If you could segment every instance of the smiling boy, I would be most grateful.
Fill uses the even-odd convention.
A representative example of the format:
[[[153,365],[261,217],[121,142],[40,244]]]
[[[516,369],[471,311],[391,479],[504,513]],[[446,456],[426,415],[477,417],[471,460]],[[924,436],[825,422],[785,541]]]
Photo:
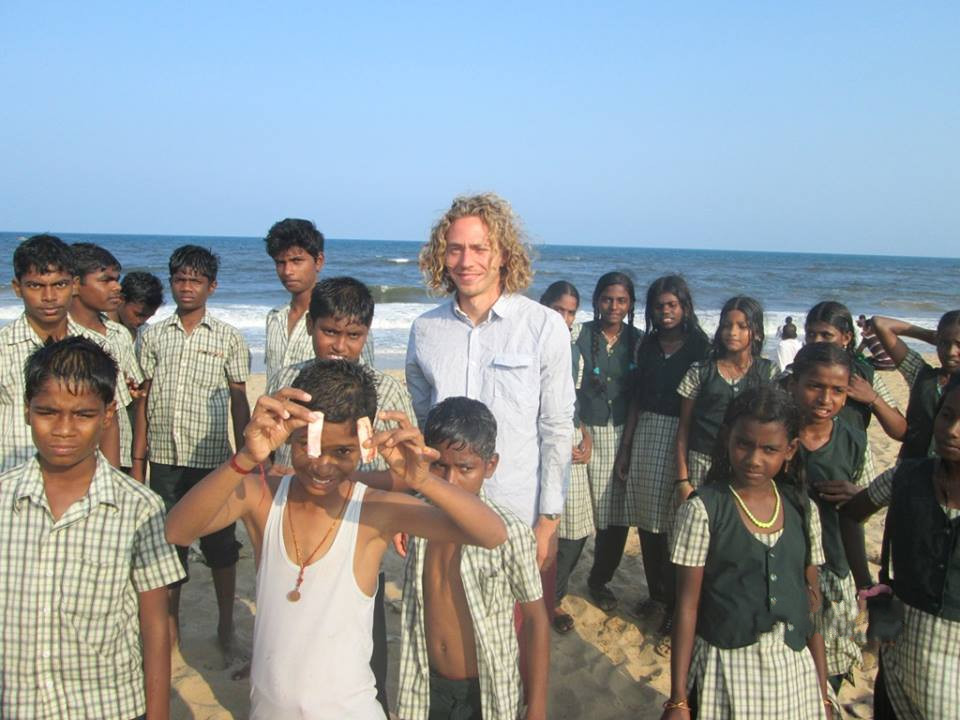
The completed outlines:
[[[166,622],[166,585],[183,576],[174,551],[163,537],[163,504],[153,492],[111,467],[97,449],[103,433],[112,421],[117,366],[108,354],[88,338],[72,337],[46,345],[30,356],[24,374],[26,414],[37,456],[0,476],[0,532],[5,550],[0,555],[0,617],[14,620],[0,624],[0,717],[31,717],[40,720],[83,717],[122,720],[140,717],[161,720],[169,716],[170,656]]]
[[[383,720],[370,665],[373,605],[381,559],[395,532],[414,532],[438,541],[498,546],[507,536],[502,520],[474,496],[428,474],[428,464],[437,454],[423,446],[422,437],[404,418],[391,414],[401,428],[374,436],[371,445],[380,447],[399,483],[419,492],[431,504],[403,494],[369,488],[353,477],[360,460],[357,423],[378,413],[376,391],[371,371],[355,363],[340,361],[316,361],[301,371],[292,387],[259,399],[245,433],[244,444],[237,454],[197,484],[171,511],[166,524],[169,541],[183,544],[241,519],[245,522],[258,562],[251,700],[252,719]],[[264,478],[250,473],[288,438],[292,445],[293,476]],[[307,424],[318,420],[323,413],[320,453],[313,458],[308,452]]]
[[[536,542],[532,530],[510,511],[488,500],[481,491],[485,480],[494,474],[499,458],[496,452],[497,421],[483,403],[460,396],[443,400],[428,413],[424,429],[425,443],[440,455],[431,465],[431,473],[470,493],[476,495],[502,519],[507,528],[508,540],[497,548],[489,549],[411,538],[404,577],[398,714],[405,720],[451,720],[466,719],[505,720],[546,718],[548,667],[549,627],[536,558]],[[529,661],[526,689],[522,685],[518,663],[519,647],[513,625],[515,602],[524,618],[522,639]]]
[[[150,484],[170,508],[197,482],[232,454],[228,434],[228,406],[233,424],[235,442],[239,448],[249,415],[245,384],[249,370],[249,352],[241,332],[208,314],[206,303],[217,287],[218,258],[208,250],[191,244],[176,249],[169,259],[170,287],[178,310],[167,319],[152,326],[142,335],[139,358],[145,379],[142,387],[147,400],[139,405],[141,409],[134,446],[134,478],[143,479],[149,444]],[[218,638],[223,649],[229,651],[232,645],[234,596],[239,545],[233,524],[200,539],[200,548],[211,571],[218,602]],[[180,586],[170,589],[171,636],[175,644],[178,640]],[[185,570],[187,566],[187,546],[178,548]]]

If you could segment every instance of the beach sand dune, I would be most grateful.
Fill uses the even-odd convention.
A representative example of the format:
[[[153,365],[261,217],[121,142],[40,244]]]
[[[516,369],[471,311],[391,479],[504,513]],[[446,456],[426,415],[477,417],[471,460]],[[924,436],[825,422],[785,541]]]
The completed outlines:
[[[657,654],[655,633],[660,618],[638,619],[629,610],[647,595],[637,537],[631,531],[625,555],[612,587],[621,601],[621,610],[609,616],[590,603],[586,591],[586,576],[592,561],[592,545],[589,541],[570,583],[570,593],[563,605],[576,619],[576,629],[567,636],[551,635],[550,717],[554,720],[633,718],[639,720],[658,718],[670,687],[669,656]],[[248,660],[255,608],[254,566],[251,548],[241,525],[238,532],[244,544],[238,569],[236,618],[239,650],[233,658],[225,658],[215,643],[216,609],[210,576],[197,553],[192,556],[191,581],[184,587],[181,606],[182,646],[173,659],[172,717],[176,720],[198,719],[215,720],[248,718],[249,681],[231,677]],[[390,550],[385,558],[388,637],[390,656],[390,698],[396,698],[402,560]],[[872,689],[876,666],[875,654],[867,651],[853,687],[845,684],[840,696],[849,718],[871,718]],[[878,472],[893,465],[899,445],[885,436],[874,421],[869,429]],[[867,554],[876,575],[882,534],[883,512],[867,523]],[[906,407],[907,387],[897,372],[882,374],[902,410]],[[253,375],[247,387],[252,402],[264,389],[264,375]]]

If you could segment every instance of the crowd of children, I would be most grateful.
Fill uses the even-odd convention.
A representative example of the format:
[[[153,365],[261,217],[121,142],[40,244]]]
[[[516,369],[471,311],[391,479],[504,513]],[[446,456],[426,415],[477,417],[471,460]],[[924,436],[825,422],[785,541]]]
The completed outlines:
[[[663,718],[841,718],[837,693],[861,661],[860,615],[864,597],[874,595],[861,522],[888,505],[881,577],[904,607],[901,635],[883,648],[874,696],[877,718],[947,718],[960,704],[960,310],[945,313],[934,331],[885,317],[861,318],[862,344],[850,311],[838,301],[819,302],[804,318],[805,345],[764,358],[764,310],[757,300],[740,294],[724,303],[712,343],[699,324],[691,290],[677,274],[654,279],[644,298],[645,329],[636,328],[637,292],[630,274],[610,271],[598,279],[591,295],[592,320],[579,324],[580,292],[566,280],[550,284],[539,302],[561,314],[570,332],[570,368],[576,389],[568,485],[558,528],[555,588],[543,581],[534,529],[483,491],[498,466],[498,418],[479,400],[452,396],[430,407],[420,430],[405,385],[374,367],[372,293],[351,277],[323,278],[324,236],[307,220],[286,219],[270,227],[264,245],[291,300],[266,316],[267,391],[250,410],[246,390],[251,358],[242,333],[208,313],[207,300],[217,289],[219,259],[208,249],[188,244],[172,252],[167,270],[174,314],[146,326],[165,298],[162,280],[146,272],[129,272],[106,248],[40,234],[23,241],[13,253],[14,289],[25,311],[0,334],[0,717],[160,719],[169,716],[170,651],[179,641],[179,596],[187,575],[187,549],[196,540],[214,579],[220,646],[232,652],[238,520],[244,523],[258,567],[251,675],[251,717],[384,719],[391,705],[402,720],[547,718],[550,630],[568,634],[576,624],[563,602],[587,539],[596,535],[586,592],[600,610],[614,613],[620,600],[611,589],[631,526],[638,530],[647,590],[632,599],[636,616],[656,620],[658,650],[671,656],[671,691]],[[382,559],[392,545],[405,552],[398,697],[387,702]],[[874,417],[888,436],[903,443],[898,465],[877,475],[865,430]],[[899,369],[911,389],[905,416],[895,405],[879,369]],[[937,347],[938,367],[904,344],[905,336]],[[782,340],[796,339],[792,321],[779,333]],[[872,364],[858,352],[866,346],[878,355]]]

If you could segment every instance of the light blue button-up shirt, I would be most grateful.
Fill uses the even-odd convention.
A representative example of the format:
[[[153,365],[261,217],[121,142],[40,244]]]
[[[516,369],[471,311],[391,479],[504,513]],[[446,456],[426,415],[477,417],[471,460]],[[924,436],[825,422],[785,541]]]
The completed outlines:
[[[454,298],[421,315],[412,325],[406,359],[406,381],[421,428],[431,407],[449,396],[464,396],[484,402],[498,421],[497,450],[501,458],[495,475],[484,483],[485,495],[533,525],[539,513],[562,513],[571,464],[575,394],[571,373],[570,334],[558,313],[519,294],[504,294],[496,301],[486,319],[476,327],[458,307]]]

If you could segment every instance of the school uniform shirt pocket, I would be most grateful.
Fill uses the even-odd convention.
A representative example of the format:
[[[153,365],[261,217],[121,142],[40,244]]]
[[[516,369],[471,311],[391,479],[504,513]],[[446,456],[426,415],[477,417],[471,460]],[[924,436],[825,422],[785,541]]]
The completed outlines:
[[[511,610],[514,603],[509,588],[505,582],[505,575],[498,569],[480,569],[480,580],[481,590],[486,616],[492,616]]]
[[[226,356],[222,350],[208,345],[201,345],[195,349],[193,356],[194,367],[189,369],[199,386],[205,388],[227,387],[224,367],[226,362]]]
[[[122,617],[122,611],[124,590],[129,583],[129,564],[120,559],[116,561],[85,558],[67,564],[62,583],[62,610],[66,628],[71,628],[76,634],[81,646],[86,647],[102,656],[111,656],[121,652],[118,642],[122,628],[118,619]]]
[[[492,365],[495,387],[495,396],[522,408],[535,408],[539,406],[539,393],[540,387],[538,370],[534,356],[527,354],[499,354],[493,357]]]

